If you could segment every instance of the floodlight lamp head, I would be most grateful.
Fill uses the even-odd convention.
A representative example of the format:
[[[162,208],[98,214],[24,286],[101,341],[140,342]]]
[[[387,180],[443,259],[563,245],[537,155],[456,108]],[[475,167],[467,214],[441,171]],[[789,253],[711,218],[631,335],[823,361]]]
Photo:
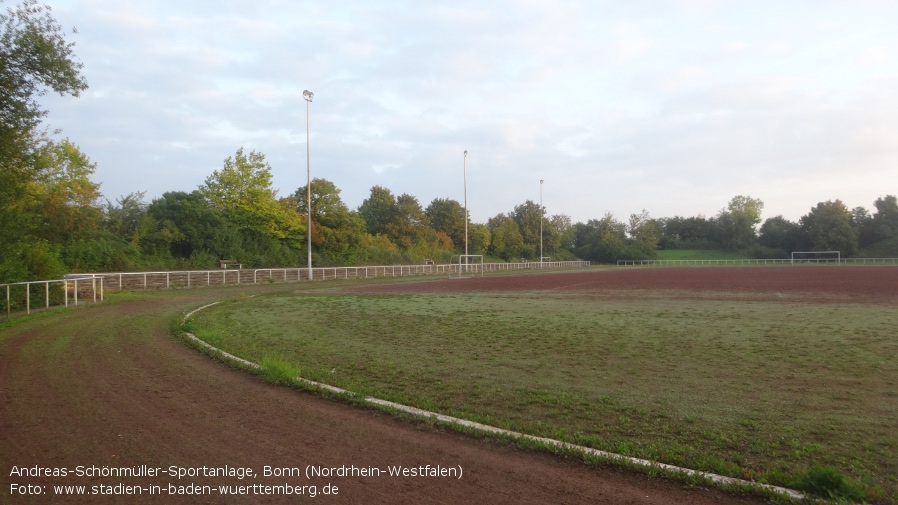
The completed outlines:
[[[544,181],[542,178],[540,181],[541,186],[543,184],[544,182]]]
[[[464,152],[464,157],[466,157],[468,153],[468,152],[466,149]]]
[[[304,99],[310,102],[312,101],[314,94],[314,93],[308,90],[304,90],[303,93]]]

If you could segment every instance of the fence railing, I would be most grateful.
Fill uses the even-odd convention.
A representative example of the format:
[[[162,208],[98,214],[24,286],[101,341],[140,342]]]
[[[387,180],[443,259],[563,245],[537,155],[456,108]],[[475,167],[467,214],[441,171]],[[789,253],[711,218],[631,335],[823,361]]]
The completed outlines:
[[[804,258],[802,259],[691,259],[649,260],[617,260],[617,266],[690,266],[713,265],[790,265],[813,264],[860,265],[874,265],[878,264],[893,265],[898,265],[898,258]]]
[[[90,274],[92,273],[71,274],[82,278],[103,277],[107,289],[115,289],[119,290],[130,289],[157,289],[179,287],[200,287],[217,285],[241,284],[246,282],[247,276],[247,270],[217,269],[216,270],[184,271],[121,272]]]
[[[93,276],[104,277],[106,290],[186,288],[192,287],[224,285],[256,284],[266,282],[292,282],[309,281],[309,268],[266,268],[264,269],[227,269],[183,271],[133,272],[112,272],[93,274],[72,274],[84,278]],[[488,272],[530,269],[573,268],[589,266],[590,261],[555,261],[549,262],[491,263],[462,265],[454,264],[426,265],[403,265],[312,268],[312,280],[332,280],[426,275],[457,274],[460,268],[467,272],[478,273],[482,270]]]
[[[0,284],[0,289],[5,293],[5,311],[7,320],[11,317],[13,307],[18,311],[23,309],[27,315],[33,311],[41,308],[48,309],[52,306],[69,306],[71,298],[72,305],[79,306],[79,294],[83,300],[85,296],[92,298],[92,302],[103,301],[104,296],[103,275],[72,275],[63,279]],[[32,293],[36,289],[36,299],[43,298],[43,305],[38,301],[36,305],[32,303]]]
[[[590,261],[558,261],[554,262],[491,263],[477,264],[402,265],[380,266],[312,268],[312,280],[331,280],[388,277],[397,277],[421,275],[437,275],[463,272],[478,273],[494,271],[548,268],[572,268],[590,266]],[[296,282],[308,279],[308,268],[273,268],[252,270],[252,282]]]

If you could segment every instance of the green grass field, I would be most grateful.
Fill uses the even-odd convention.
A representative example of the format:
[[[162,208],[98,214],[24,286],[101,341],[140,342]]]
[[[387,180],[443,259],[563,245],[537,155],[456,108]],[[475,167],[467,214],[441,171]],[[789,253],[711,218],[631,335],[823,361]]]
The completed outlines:
[[[277,359],[300,367],[302,376],[359,392],[508,429],[555,438],[618,453],[785,486],[813,488],[801,479],[827,466],[850,478],[850,485],[835,492],[889,503],[898,501],[898,348],[895,338],[898,311],[868,305],[730,300],[723,294],[712,299],[684,300],[662,293],[578,295],[518,292],[432,295],[337,295],[265,296],[233,300],[198,313],[190,324],[195,333],[209,343],[250,360]]]

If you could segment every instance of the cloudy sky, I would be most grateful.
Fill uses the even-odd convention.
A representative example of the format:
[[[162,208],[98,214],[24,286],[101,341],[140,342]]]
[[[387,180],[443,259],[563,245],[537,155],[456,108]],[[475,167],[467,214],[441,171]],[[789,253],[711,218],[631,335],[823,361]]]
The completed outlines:
[[[836,199],[872,210],[876,197],[898,193],[898,5],[893,1],[555,0],[426,1],[154,0],[45,0],[71,40],[91,88],[79,98],[44,96],[50,126],[59,128],[97,164],[95,177],[107,199],[146,190],[148,200],[168,191],[192,191],[240,147],[265,154],[281,196],[293,192],[306,182],[306,89],[315,92],[311,108],[311,176],[333,180],[349,208],[357,208],[375,184],[415,196],[425,208],[435,197],[464,201],[467,171],[467,204],[476,223],[530,200],[543,202],[549,214],[565,214],[584,222],[610,212],[622,220],[645,209],[654,217],[714,215],[735,195],[749,195],[765,202],[764,219],[780,214],[795,221],[819,202]]]

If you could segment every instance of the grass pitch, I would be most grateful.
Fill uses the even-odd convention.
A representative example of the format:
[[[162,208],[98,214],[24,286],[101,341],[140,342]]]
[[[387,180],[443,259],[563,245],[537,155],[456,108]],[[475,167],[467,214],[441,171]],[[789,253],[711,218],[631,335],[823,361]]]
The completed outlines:
[[[827,467],[849,477],[850,486],[838,492],[877,501],[898,501],[898,342],[895,338],[898,312],[888,307],[856,304],[753,301],[721,293],[702,299],[684,299],[671,292],[629,292],[623,297],[610,292],[580,294],[535,292],[401,295],[332,295],[268,296],[230,301],[198,313],[190,325],[199,337],[229,352],[257,362],[275,356],[300,368],[304,377],[363,393],[508,429],[555,438],[618,453],[775,484],[808,488],[807,478]]]

